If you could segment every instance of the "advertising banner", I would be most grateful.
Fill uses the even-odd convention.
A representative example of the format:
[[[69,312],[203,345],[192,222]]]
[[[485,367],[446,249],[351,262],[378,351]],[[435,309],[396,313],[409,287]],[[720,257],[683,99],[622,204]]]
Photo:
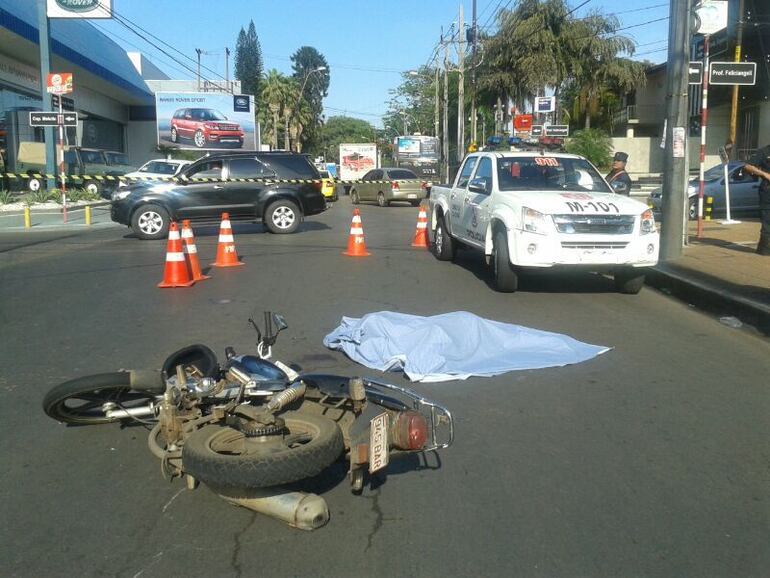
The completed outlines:
[[[184,149],[201,150],[221,150],[225,149],[248,150],[256,150],[256,131],[254,115],[254,97],[250,95],[237,95],[218,93],[189,93],[157,92],[156,97],[157,139],[159,145],[174,146]]]
[[[343,180],[352,180],[361,178],[367,172],[372,169],[376,168],[377,158],[376,144],[372,143],[357,143],[353,144],[340,144],[340,178]]]
[[[112,17],[112,0],[47,0],[47,16],[50,18],[74,18],[103,19]]]
[[[416,138],[408,137],[398,137],[397,142],[398,154],[420,154],[420,140]]]
[[[72,73],[52,73],[47,75],[47,92],[51,94],[58,95],[68,94],[73,92],[73,77]]]

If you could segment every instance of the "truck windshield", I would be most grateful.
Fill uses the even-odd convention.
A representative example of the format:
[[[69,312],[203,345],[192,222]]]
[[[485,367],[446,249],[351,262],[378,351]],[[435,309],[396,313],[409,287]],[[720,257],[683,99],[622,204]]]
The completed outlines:
[[[129,160],[127,155],[123,153],[110,152],[106,152],[105,155],[109,165],[121,165],[130,166]]]
[[[590,164],[585,159],[573,158],[538,156],[526,157],[505,157],[497,159],[497,168],[499,187],[500,191],[515,191],[534,190],[551,191],[555,190],[564,191],[589,191],[607,193],[612,192],[604,180]]]

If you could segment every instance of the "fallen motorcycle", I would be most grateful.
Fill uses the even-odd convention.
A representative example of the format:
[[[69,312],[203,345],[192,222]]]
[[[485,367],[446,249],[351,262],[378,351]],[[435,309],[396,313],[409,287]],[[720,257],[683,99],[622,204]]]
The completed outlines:
[[[270,360],[278,334],[288,326],[281,315],[264,312],[264,334],[254,319],[248,319],[258,334],[257,355],[238,355],[231,346],[225,349],[225,361],[221,366],[213,350],[202,344],[188,346],[170,355],[160,371],[144,370],[121,371],[81,377],[56,386],[43,398],[44,413],[63,423],[80,425],[135,421],[152,428],[147,441],[151,452],[161,460],[164,475],[185,478],[191,490],[201,481],[229,502],[281,519],[295,527],[310,530],[324,525],[329,519],[328,507],[321,496],[287,489],[283,486],[317,475],[344,455],[349,463],[348,474],[353,493],[362,493],[367,475],[385,470],[391,457],[446,448],[453,444],[454,430],[450,411],[406,388],[367,378],[307,373],[301,374],[282,362]]]

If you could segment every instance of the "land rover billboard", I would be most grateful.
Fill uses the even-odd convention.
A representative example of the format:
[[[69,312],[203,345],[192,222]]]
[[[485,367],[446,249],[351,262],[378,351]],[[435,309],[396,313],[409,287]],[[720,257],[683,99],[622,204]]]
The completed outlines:
[[[47,16],[50,18],[74,18],[103,19],[112,17],[112,0],[47,0]]]

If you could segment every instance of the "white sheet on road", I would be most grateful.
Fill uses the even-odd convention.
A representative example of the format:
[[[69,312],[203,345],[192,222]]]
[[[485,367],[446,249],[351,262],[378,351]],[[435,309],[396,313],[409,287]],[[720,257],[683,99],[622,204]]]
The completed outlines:
[[[417,316],[386,311],[368,314],[361,318],[343,317],[341,324],[324,338],[324,344],[327,348],[342,350],[353,360],[368,367],[383,371],[403,370],[410,380],[430,382],[465,379],[471,376],[491,376],[515,370],[561,366],[583,362],[607,351],[611,348],[583,343],[565,335],[484,319],[468,312],[455,312],[428,317]]]

